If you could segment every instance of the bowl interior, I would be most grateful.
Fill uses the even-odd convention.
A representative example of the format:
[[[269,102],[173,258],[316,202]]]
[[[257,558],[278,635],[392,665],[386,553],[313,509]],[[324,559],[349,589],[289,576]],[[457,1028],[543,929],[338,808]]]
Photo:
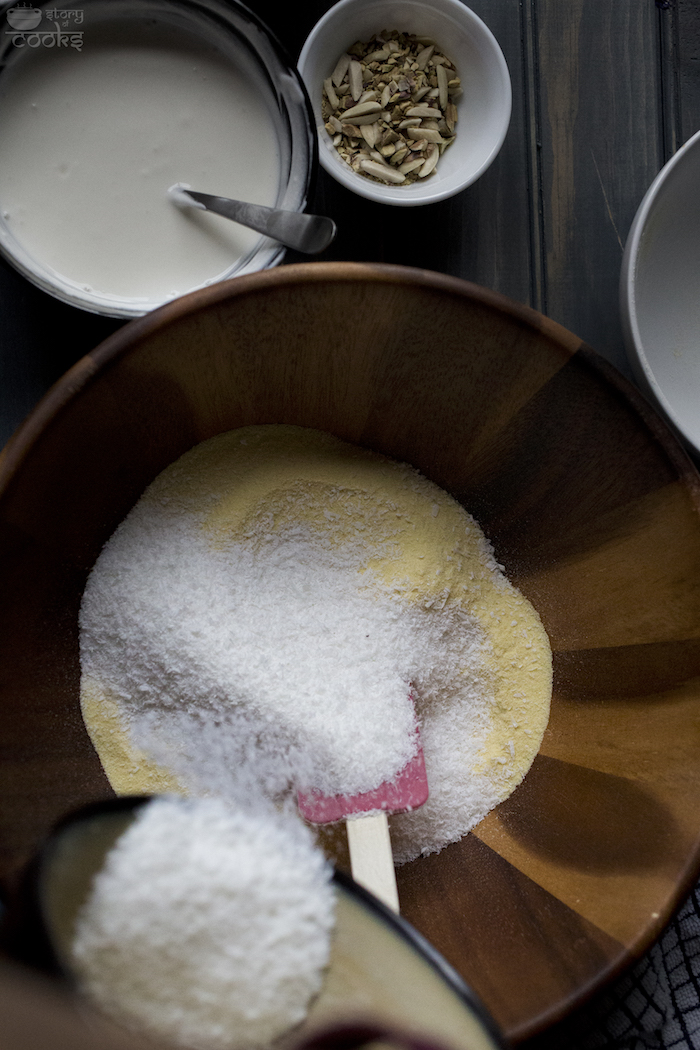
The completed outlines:
[[[389,203],[409,206],[439,200],[456,193],[477,179],[495,158],[504,140],[510,119],[511,89],[507,67],[499,46],[489,29],[471,10],[455,0],[437,0],[434,4],[419,0],[380,0],[370,5],[353,0],[342,0],[318,22],[300,53],[299,68],[311,100],[319,135],[319,157],[324,168],[346,187],[363,196]],[[355,173],[339,156],[324,126],[321,111],[322,81],[330,75],[340,55],[355,42],[369,40],[375,33],[392,29],[431,37],[456,64],[464,93],[458,104],[459,116],[455,141],[445,151],[436,170],[429,178],[406,187],[383,186]]]
[[[629,355],[638,376],[672,423],[696,451],[700,453],[700,415],[697,409],[700,392],[700,357],[697,352],[700,312],[697,277],[700,266],[700,202],[697,191],[700,174],[700,136],[698,132],[675,156],[657,177],[642,205],[630,238],[630,254],[623,277],[623,310],[626,314]]]
[[[103,544],[155,475],[196,443],[238,426],[274,422],[314,427],[410,463],[459,499],[483,527],[507,573],[538,610],[555,654],[551,720],[538,757],[521,787],[462,841],[398,870],[402,913],[471,985],[509,1038],[524,1038],[564,1014],[651,943],[691,885],[700,864],[700,790],[696,726],[700,687],[700,527],[697,474],[674,437],[639,396],[576,337],[532,311],[457,279],[399,267],[314,262],[253,274],[194,293],[120,329],[57,384],[5,450],[0,471],[0,569],[3,579],[0,732],[4,747],[0,788],[1,875],[9,876],[66,809],[112,794],[79,714],[78,614],[85,579]]]

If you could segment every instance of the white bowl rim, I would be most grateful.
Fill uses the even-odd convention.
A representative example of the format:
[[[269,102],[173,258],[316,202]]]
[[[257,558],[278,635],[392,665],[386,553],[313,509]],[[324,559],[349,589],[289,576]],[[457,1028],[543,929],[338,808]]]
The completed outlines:
[[[410,196],[402,195],[399,187],[384,186],[359,176],[348,167],[348,171],[328,161],[325,149],[319,149],[319,159],[321,166],[339,182],[357,195],[376,202],[409,207],[434,203],[452,196],[473,184],[490,166],[502,147],[509,128],[512,111],[512,85],[508,66],[501,48],[493,32],[479,16],[461,0],[439,0],[439,5],[445,9],[451,8],[477,28],[490,48],[500,79],[500,87],[503,93],[501,104],[502,109],[499,127],[491,149],[478,168],[463,179],[457,187],[452,186],[433,190],[426,184],[426,192],[420,196]],[[305,66],[313,50],[317,38],[335,18],[338,13],[360,4],[362,0],[338,0],[316,23],[307,37],[299,55],[297,66],[311,98],[311,89],[306,83]],[[379,8],[383,0],[374,0],[373,7]]]
[[[629,362],[636,379],[648,395],[656,402],[675,432],[687,446],[700,455],[700,440],[689,435],[680,420],[673,406],[657,380],[645,350],[638,322],[636,306],[636,285],[637,267],[642,237],[650,215],[669,177],[691,152],[700,147],[700,130],[692,135],[660,169],[644,195],[630,227],[624,250],[620,278],[620,308],[624,340]]]

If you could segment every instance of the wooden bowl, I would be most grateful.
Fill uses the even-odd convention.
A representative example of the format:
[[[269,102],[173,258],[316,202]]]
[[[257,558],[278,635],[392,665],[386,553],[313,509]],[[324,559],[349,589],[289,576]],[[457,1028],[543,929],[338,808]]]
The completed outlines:
[[[536,1033],[565,1014],[647,948],[688,890],[700,867],[700,754],[697,715],[700,692],[700,479],[677,441],[644,400],[581,340],[535,312],[458,279],[396,266],[311,262],[243,277],[191,294],[125,326],[80,362],[52,389],[6,448],[0,466],[0,557],[2,561],[0,738],[3,742],[0,788],[1,873],[8,879],[59,815],[72,806],[112,794],[78,712],[77,612],[86,576],[107,537],[158,472],[197,442],[240,425],[278,422],[319,428],[411,463],[462,501],[485,529],[510,577],[539,610],[554,650],[555,684],[551,719],[539,756],[521,787],[460,843],[398,870],[403,915],[454,965],[514,1042]]]

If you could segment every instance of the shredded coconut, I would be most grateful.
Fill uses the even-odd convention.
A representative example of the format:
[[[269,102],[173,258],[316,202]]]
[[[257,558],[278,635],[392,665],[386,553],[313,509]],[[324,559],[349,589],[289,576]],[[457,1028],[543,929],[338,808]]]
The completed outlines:
[[[145,1034],[199,1050],[252,1050],[268,1046],[273,1040],[303,1020],[312,997],[319,991],[328,960],[334,916],[334,897],[329,868],[303,823],[287,814],[284,818],[272,811],[232,809],[219,800],[183,800],[165,796],[147,804],[109,853],[78,916],[72,951],[73,965],[86,993],[114,1019]]]
[[[518,631],[537,641],[536,658],[549,649],[535,613],[501,574],[484,535],[460,505],[410,467],[302,427],[248,427],[201,444],[159,475],[107,544],[87,583],[80,615],[83,695],[109,696],[121,712],[133,744],[176,775],[189,792],[233,798],[287,798],[295,787],[313,787],[327,794],[355,794],[392,778],[411,757],[415,744],[415,700],[430,788],[429,802],[417,812],[392,818],[392,839],[397,863],[439,849],[463,836],[519,782],[533,758],[546,723],[551,667],[544,662],[516,674],[528,696],[508,698],[503,685],[512,654],[523,655]],[[534,746],[520,730],[516,763],[507,746],[517,721],[535,724]],[[492,619],[512,634],[494,651]],[[509,782],[501,759],[508,754]]]

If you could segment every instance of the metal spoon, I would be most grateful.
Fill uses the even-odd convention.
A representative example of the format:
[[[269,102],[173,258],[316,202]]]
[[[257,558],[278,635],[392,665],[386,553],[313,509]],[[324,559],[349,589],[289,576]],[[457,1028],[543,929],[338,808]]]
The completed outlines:
[[[169,187],[168,194],[171,201],[181,207],[194,207],[214,212],[270,237],[286,246],[307,254],[321,253],[333,240],[337,230],[335,222],[327,217],[287,211],[243,202],[228,198],[194,191],[182,182]]]

